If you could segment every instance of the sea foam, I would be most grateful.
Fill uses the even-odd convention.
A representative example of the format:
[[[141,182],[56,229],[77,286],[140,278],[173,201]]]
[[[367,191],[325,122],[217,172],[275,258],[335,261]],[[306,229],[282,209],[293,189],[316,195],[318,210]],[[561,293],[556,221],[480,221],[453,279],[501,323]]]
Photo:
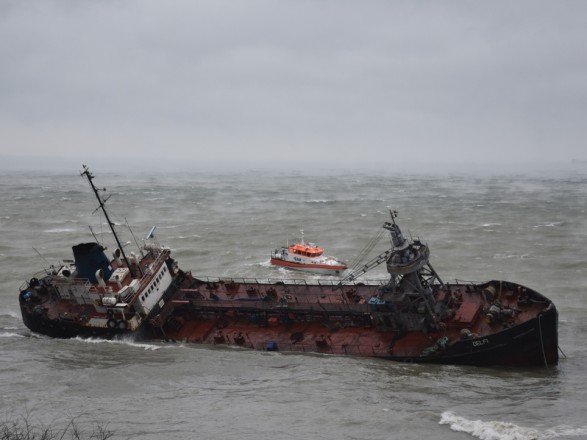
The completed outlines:
[[[444,425],[449,425],[452,430],[458,432],[463,432],[482,440],[534,440],[551,439],[559,437],[582,437],[587,435],[587,427],[576,428],[565,426],[560,426],[541,430],[537,429],[520,426],[510,422],[494,421],[470,420],[457,415],[449,411],[445,411],[441,416],[439,424]]]
[[[112,340],[96,338],[87,338],[77,337],[72,340],[86,343],[95,344],[103,344],[124,345],[151,351],[153,351],[166,347],[152,344],[140,343],[135,342],[129,339],[114,339]]]
[[[0,338],[5,338],[16,337],[20,338],[25,337],[22,335],[17,333],[11,332],[0,332]]]

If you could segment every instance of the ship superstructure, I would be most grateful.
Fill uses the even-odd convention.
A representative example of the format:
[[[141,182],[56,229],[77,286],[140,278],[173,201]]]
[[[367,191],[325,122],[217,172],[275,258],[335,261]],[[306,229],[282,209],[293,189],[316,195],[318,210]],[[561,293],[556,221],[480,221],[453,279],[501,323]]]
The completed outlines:
[[[89,182],[118,246],[110,259],[106,256],[104,247],[97,242],[82,243],[72,247],[74,260],[69,260],[29,280],[21,289],[20,301],[24,322],[31,330],[59,337],[67,337],[83,335],[106,336],[129,332],[137,332],[149,318],[161,308],[170,295],[177,290],[182,274],[177,265],[170,255],[170,249],[151,243],[145,243],[138,256],[132,253],[127,257],[116,230],[105,208],[105,201],[93,182],[93,176],[85,165],[81,174]]]

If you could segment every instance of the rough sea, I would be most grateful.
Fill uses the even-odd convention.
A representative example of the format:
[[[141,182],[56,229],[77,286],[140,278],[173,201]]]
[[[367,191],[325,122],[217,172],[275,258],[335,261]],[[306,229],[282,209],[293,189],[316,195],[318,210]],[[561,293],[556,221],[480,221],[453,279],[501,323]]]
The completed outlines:
[[[22,323],[17,299],[20,285],[43,267],[71,257],[71,246],[92,239],[88,224],[112,252],[114,242],[87,184],[76,173],[0,172],[0,416],[9,421],[27,415],[35,423],[62,425],[74,417],[82,427],[97,422],[106,424],[116,438],[257,440],[262,439],[460,439],[507,440],[587,439],[587,168],[569,165],[568,171],[552,173],[472,172],[402,173],[267,171],[168,173],[114,173],[94,169],[96,186],[108,188],[108,208],[130,252],[137,249],[125,223],[125,217],[139,240],[156,224],[156,239],[171,248],[181,267],[201,276],[317,279],[311,276],[269,266],[269,252],[298,238],[301,227],[307,240],[322,244],[328,253],[351,263],[389,217],[388,208],[397,209],[403,231],[424,239],[431,247],[431,262],[443,280],[510,280],[524,284],[551,298],[559,309],[561,361],[557,367],[524,369],[401,364],[377,359],[250,351],[241,349],[123,340],[58,340],[31,333]],[[386,277],[382,267],[364,277],[372,280]],[[390,242],[385,237],[372,252],[384,251]]]

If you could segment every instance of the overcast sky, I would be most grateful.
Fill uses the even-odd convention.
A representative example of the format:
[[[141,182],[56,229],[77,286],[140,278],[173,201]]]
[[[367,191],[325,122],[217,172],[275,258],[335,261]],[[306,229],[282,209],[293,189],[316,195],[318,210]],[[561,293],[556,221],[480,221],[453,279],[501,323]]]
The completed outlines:
[[[118,160],[131,156],[153,161],[188,164],[205,163],[330,163],[350,166],[423,161],[430,163],[511,161],[516,163],[587,160],[587,1],[345,1],[341,0],[291,1],[44,1],[0,0],[0,156],[42,156]]]

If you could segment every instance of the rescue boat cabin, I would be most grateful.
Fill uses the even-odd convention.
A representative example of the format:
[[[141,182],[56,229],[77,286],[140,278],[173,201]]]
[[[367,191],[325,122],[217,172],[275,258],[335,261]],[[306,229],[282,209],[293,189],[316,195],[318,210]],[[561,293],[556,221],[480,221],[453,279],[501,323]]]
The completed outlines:
[[[308,243],[300,242],[302,243],[297,243],[288,247],[288,252],[292,254],[308,257],[317,257],[323,255],[324,249],[312,243]]]

